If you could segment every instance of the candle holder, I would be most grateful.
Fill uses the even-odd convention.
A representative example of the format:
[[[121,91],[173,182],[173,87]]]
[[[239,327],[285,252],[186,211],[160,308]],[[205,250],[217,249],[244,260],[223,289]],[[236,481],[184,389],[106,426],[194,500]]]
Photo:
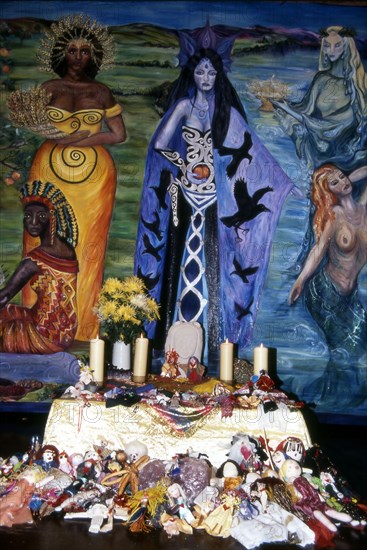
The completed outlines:
[[[147,378],[146,374],[145,376],[134,375],[133,373],[132,377],[132,381],[135,383],[145,383]]]

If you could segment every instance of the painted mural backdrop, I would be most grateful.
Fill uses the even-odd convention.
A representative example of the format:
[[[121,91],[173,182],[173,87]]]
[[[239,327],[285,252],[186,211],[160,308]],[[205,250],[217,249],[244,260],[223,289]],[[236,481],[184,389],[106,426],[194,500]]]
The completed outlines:
[[[49,82],[50,75],[39,71],[39,65],[47,66],[47,47],[43,57],[36,56],[50,23],[68,15],[82,14],[107,26],[116,46],[115,64],[98,73],[96,80],[106,86],[94,91],[105,111],[122,104],[123,113],[112,111],[111,120],[124,120],[127,135],[106,117],[105,126],[113,137],[102,146],[115,168],[117,183],[107,242],[101,244],[101,234],[92,227],[95,236],[77,257],[93,267],[88,270],[101,275],[100,264],[103,257],[104,276],[122,277],[137,272],[151,285],[152,294],[162,287],[159,278],[164,268],[160,261],[170,243],[178,242],[167,218],[185,219],[185,211],[171,211],[171,201],[182,189],[197,219],[182,230],[192,244],[177,262],[185,262],[182,280],[177,282],[183,301],[188,292],[196,293],[198,309],[193,313],[182,307],[181,315],[202,315],[200,321],[210,324],[210,315],[222,321],[213,333],[218,342],[225,336],[238,341],[240,357],[253,359],[253,348],[261,342],[277,351],[277,373],[285,389],[317,405],[317,411],[367,415],[366,310],[367,306],[366,227],[366,117],[367,81],[365,72],[367,53],[366,7],[351,3],[346,6],[311,3],[246,2],[221,4],[216,2],[80,2],[76,8],[67,3],[30,1],[1,4],[0,40],[2,121],[0,159],[2,172],[1,191],[1,260],[3,284],[22,258],[23,240],[22,210],[17,195],[31,168],[36,180],[35,157],[45,139],[11,123],[6,103],[10,93]],[[201,264],[192,239],[210,233],[212,215],[222,220],[221,231],[209,239],[218,239],[222,280],[216,282],[219,297],[208,289],[216,278],[192,286],[192,274]],[[202,71],[178,91],[172,84],[188,69],[187,61],[198,48],[207,48],[194,64]],[[175,107],[188,105],[182,129],[170,130],[170,115],[175,121]],[[183,143],[202,159],[200,171],[193,171]],[[215,127],[219,97],[228,97],[227,113]],[[212,293],[212,311],[208,316],[202,307],[206,292]],[[199,205],[195,192],[204,185],[206,206]],[[205,143],[208,137],[214,141],[214,155],[209,158]],[[77,110],[83,110],[84,89],[77,97]],[[87,210],[89,198],[78,196],[78,205]],[[209,58],[208,50],[219,52],[221,63]],[[213,81],[205,93],[205,71]],[[159,190],[170,187],[170,202]],[[167,98],[172,100],[170,111],[166,112]],[[186,258],[195,256],[195,268]],[[101,168],[101,177],[109,171]]]

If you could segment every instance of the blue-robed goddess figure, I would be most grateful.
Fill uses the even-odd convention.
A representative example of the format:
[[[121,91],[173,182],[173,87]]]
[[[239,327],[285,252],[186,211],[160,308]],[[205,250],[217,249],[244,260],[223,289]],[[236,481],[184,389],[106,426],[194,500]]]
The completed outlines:
[[[227,75],[230,65],[230,54],[235,37],[220,36],[208,25],[202,29],[179,33],[180,45],[179,63],[182,69],[168,100],[169,106],[151,141],[148,149],[135,256],[135,273],[143,278],[152,296],[161,304],[161,320],[147,327],[147,336],[153,340],[155,350],[162,350],[170,326],[176,321],[201,323],[204,335],[204,361],[209,367],[215,362],[221,341],[227,338],[238,345],[240,350],[249,346],[268,266],[273,236],[284,200],[293,184],[249,126],[243,106]]]

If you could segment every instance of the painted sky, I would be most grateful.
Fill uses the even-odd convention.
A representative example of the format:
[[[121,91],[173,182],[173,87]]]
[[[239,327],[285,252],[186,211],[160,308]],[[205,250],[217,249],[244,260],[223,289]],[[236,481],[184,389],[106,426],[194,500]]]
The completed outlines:
[[[249,0],[243,1],[141,1],[71,1],[14,0],[0,3],[0,18],[30,17],[52,19],[72,13],[87,13],[102,23],[108,25],[125,24],[137,22],[158,24],[170,28],[190,28],[204,26],[209,16],[211,25],[221,24],[245,27],[259,24],[267,26],[276,25],[298,27],[309,30],[318,31],[320,27],[337,24],[354,27],[360,37],[367,36],[367,6],[350,6],[341,6],[337,4],[330,4],[303,2],[263,2]]]

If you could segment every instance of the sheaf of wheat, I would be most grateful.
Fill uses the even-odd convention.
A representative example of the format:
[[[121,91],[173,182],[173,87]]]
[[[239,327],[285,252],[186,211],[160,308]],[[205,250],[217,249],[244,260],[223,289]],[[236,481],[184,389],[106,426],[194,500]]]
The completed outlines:
[[[41,86],[37,86],[28,90],[16,90],[9,95],[7,102],[9,113],[9,117],[11,121],[15,126],[25,128],[43,137],[51,139],[59,139],[68,135],[62,132],[53,125],[48,118],[46,108],[48,106],[51,96]]]

